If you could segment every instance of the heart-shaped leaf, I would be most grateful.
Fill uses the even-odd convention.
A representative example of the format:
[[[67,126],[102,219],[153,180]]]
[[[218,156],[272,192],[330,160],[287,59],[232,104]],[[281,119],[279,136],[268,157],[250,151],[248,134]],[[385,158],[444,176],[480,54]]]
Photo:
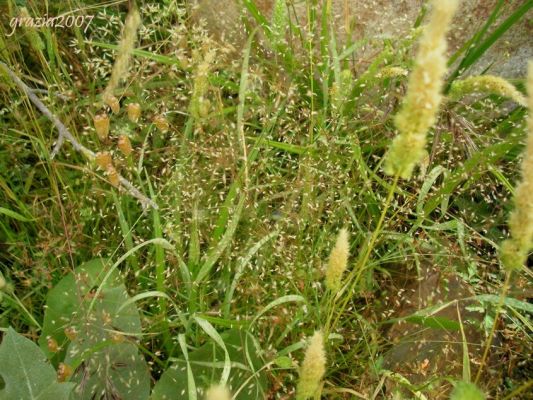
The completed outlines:
[[[74,385],[71,383],[58,383],[54,368],[46,362],[46,357],[36,344],[30,340],[19,334],[10,327],[0,346],[0,374],[5,384],[4,389],[0,391],[0,399],[49,400],[68,400],[71,391]]]
[[[64,277],[48,294],[43,333],[40,339],[41,344],[55,361],[62,361],[76,370],[70,380],[78,384],[72,394],[74,399],[83,399],[122,398],[136,400],[144,400],[149,397],[150,385],[150,374],[144,358],[139,354],[135,338],[141,334],[141,324],[138,310],[130,298],[118,272],[114,271],[104,283],[102,283],[110,267],[103,259],[91,261],[80,266],[72,273]],[[54,356],[47,347],[50,337],[59,344],[61,350]],[[68,337],[64,330],[68,328]]]
[[[50,290],[47,295],[45,312],[42,332],[39,341],[39,345],[48,357],[52,358],[55,354],[50,351],[48,347],[48,340],[52,339],[59,344],[61,350],[54,360],[63,359],[68,340],[65,334],[65,329],[71,329],[73,321],[78,320],[84,316],[80,314],[80,305],[88,301],[94,288],[100,285],[107,271],[106,266],[108,260],[102,259],[94,259],[83,264],[76,268],[74,272],[67,275]],[[120,285],[121,281],[119,274],[115,271],[105,285],[107,287],[111,287]]]

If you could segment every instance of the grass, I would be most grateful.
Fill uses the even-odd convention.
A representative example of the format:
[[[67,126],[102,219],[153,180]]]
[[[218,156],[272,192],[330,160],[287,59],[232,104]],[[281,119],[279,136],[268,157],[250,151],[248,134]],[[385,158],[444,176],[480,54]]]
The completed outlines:
[[[145,207],[66,143],[54,159],[51,155],[58,133],[5,74],[0,75],[0,281],[0,331],[12,336],[10,328],[39,345],[55,371],[71,371],[59,377],[74,386],[72,398],[92,398],[96,392],[125,399],[202,398],[209,385],[226,384],[237,399],[294,398],[307,340],[317,330],[323,330],[328,364],[315,398],[447,398],[458,381],[476,383],[489,399],[526,398],[531,382],[531,273],[527,266],[507,275],[496,254],[500,243],[507,235],[507,222],[527,130],[525,123],[527,110],[495,93],[445,101],[429,135],[428,158],[412,180],[384,175],[382,159],[395,134],[394,118],[405,92],[420,31],[395,39],[364,38],[361,42],[340,43],[330,25],[331,14],[309,2],[306,13],[310,25],[323,33],[316,44],[306,38],[304,29],[278,15],[272,23],[251,0],[243,3],[251,33],[241,54],[213,41],[190,17],[190,5],[175,1],[147,4],[141,10],[143,25],[127,79],[115,93],[121,102],[121,112],[111,115],[111,139],[101,142],[93,127],[93,117],[105,109],[101,97],[110,74],[128,4],[73,1],[25,4],[30,15],[95,14],[89,29],[18,28],[10,38],[9,18],[20,15],[22,3],[9,0],[0,8],[6,16],[0,25],[0,59],[30,87],[46,91],[37,95],[83,145],[94,151],[112,151],[116,169],[159,208]],[[524,1],[502,19],[503,2],[498,2],[485,25],[451,57],[447,86],[464,76],[496,41],[530,12],[533,2]],[[323,273],[339,229],[350,231],[350,256],[340,292],[326,290]],[[417,359],[417,351],[400,352],[404,345],[416,344],[421,355],[426,342],[447,344],[452,358],[430,355]],[[135,150],[129,158],[122,155],[115,143],[119,133],[128,135]],[[129,122],[125,110],[128,102],[139,102],[143,113],[138,123]],[[354,62],[366,44],[379,49],[364,67]],[[14,384],[0,365],[0,392]],[[163,115],[169,125],[166,131],[153,121]],[[426,288],[435,299],[418,298]],[[425,8],[413,25],[426,21]],[[512,82],[523,92],[523,78]],[[399,356],[404,365],[392,363]]]

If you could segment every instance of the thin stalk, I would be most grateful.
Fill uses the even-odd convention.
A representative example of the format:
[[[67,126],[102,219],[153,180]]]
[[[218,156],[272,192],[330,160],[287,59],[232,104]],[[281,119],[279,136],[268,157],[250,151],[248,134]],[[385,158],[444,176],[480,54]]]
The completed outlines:
[[[506,277],[500,293],[500,297],[497,305],[496,310],[494,321],[488,338],[486,343],[480,365],[475,378],[474,383],[477,384],[481,376],[484,367],[486,363],[490,348],[492,344],[493,338],[496,330],[496,326],[506,297],[509,289],[512,275],[512,271],[508,271],[506,274]]]
[[[336,303],[335,298],[331,304],[331,308],[328,315],[328,319],[325,328],[325,337],[328,337],[330,331],[335,327],[347,306],[351,296],[350,296],[360,279],[364,267],[368,261],[379,236],[386,216],[392,202],[399,178],[399,174],[395,174],[392,185],[391,185],[381,214],[376,227],[367,246],[362,258],[356,265],[347,278],[347,282],[344,288],[349,288],[346,295],[344,296],[342,305],[339,308],[335,320],[331,323],[332,316],[335,308]]]

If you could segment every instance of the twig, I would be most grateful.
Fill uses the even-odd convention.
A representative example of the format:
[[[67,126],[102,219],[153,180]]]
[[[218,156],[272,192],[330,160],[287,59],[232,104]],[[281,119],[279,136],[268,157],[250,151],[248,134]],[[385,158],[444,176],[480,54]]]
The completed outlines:
[[[87,158],[92,161],[95,157],[95,153],[78,142],[76,139],[63,123],[52,113],[36,95],[34,91],[27,86],[6,64],[0,61],[0,66],[20,89],[24,92],[31,101],[55,126],[59,133],[58,139],[54,148],[51,154],[52,158],[57,154],[65,140],[65,139],[71,143],[75,150],[81,153]],[[158,210],[157,204],[151,199],[144,195],[125,178],[119,175],[119,182],[121,186],[125,188],[127,192],[140,201],[143,207],[149,206]]]
[[[50,94],[49,90],[45,89],[31,88],[29,89],[34,93],[40,93],[49,95]],[[61,100],[68,101],[70,98],[67,96],[63,94],[59,93],[55,93],[55,96],[61,99]]]

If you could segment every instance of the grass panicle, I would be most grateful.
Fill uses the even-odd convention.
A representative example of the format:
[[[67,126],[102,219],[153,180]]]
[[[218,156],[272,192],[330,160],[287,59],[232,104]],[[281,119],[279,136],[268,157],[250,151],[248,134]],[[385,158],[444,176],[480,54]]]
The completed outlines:
[[[206,97],[209,89],[209,73],[215,60],[216,52],[213,50],[208,50],[201,61],[198,63],[193,80],[193,88],[190,105],[189,107],[191,116],[196,119],[199,119],[206,116],[209,112],[210,102]]]
[[[458,0],[434,0],[432,4],[433,10],[428,24],[425,28],[420,40],[414,68],[410,75],[407,93],[403,101],[402,107],[395,119],[395,124],[400,134],[394,138],[386,158],[384,170],[388,175],[398,175],[405,179],[409,179],[416,165],[421,161],[425,154],[426,136],[429,129],[434,125],[442,98],[442,90],[447,69],[446,48],[446,35],[458,4]]]
[[[118,47],[117,54],[110,78],[103,94],[104,102],[110,106],[115,113],[118,112],[118,101],[114,96],[115,89],[119,86],[120,82],[126,78],[128,74],[131,59],[134,48],[137,41],[137,32],[142,22],[141,17],[137,8],[133,7],[127,15],[121,39]]]

